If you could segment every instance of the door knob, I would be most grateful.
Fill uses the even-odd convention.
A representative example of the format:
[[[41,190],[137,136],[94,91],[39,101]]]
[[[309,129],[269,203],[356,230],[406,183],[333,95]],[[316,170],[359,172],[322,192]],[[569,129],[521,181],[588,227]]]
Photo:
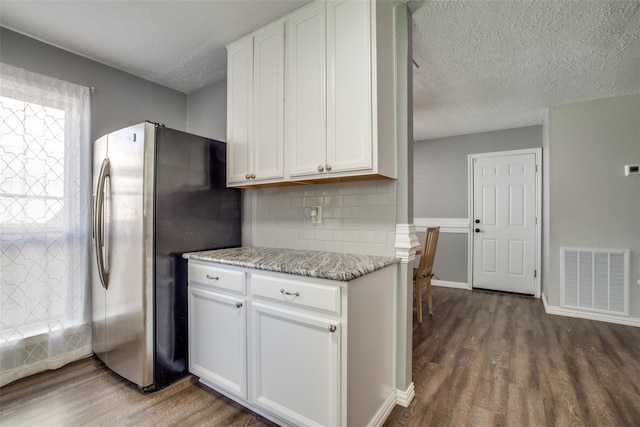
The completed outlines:
[[[478,229],[477,227],[475,230],[476,233],[479,233],[480,231],[479,227]]]
[[[478,224],[480,223],[480,220],[479,219],[475,219],[475,223]]]

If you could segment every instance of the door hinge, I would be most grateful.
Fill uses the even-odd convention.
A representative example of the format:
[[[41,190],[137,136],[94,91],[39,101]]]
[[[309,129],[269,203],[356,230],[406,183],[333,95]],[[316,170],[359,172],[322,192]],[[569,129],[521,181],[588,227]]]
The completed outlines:
[[[535,217],[535,225],[539,224],[538,223],[538,217]]]
[[[534,269],[534,278],[538,277],[537,276],[537,270]]]
[[[538,166],[536,163],[535,167],[535,171],[537,174],[538,170]]]

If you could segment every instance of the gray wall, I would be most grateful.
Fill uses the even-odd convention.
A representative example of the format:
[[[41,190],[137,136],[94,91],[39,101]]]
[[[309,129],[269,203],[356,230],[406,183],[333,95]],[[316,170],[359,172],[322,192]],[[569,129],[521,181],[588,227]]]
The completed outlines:
[[[468,201],[467,154],[473,154],[542,147],[543,129],[541,125],[503,130],[435,139],[416,142],[414,148],[414,218],[466,218],[468,214]]]
[[[226,78],[189,94],[187,100],[187,131],[199,135],[226,142],[226,119],[227,115]],[[242,190],[242,228],[241,232],[242,246],[254,246],[253,238],[254,204],[255,192],[261,190]]]
[[[185,131],[187,121],[187,96],[183,93],[158,85],[61,49],[52,46],[4,28],[0,28],[0,60],[7,64],[80,85],[96,88],[91,96],[91,130],[92,140],[112,131],[147,120],[163,123],[169,127]]]
[[[560,247],[565,246],[586,248],[631,249],[631,316],[640,318],[640,288],[635,282],[640,279],[640,176],[624,177],[624,164],[640,164],[640,93],[621,97],[602,99],[554,107],[549,109],[549,213],[550,235],[548,268],[543,271],[543,291],[550,305],[560,306]]]
[[[543,141],[543,125],[464,135],[416,142],[414,146],[414,218],[468,218],[468,154],[472,154],[542,147]],[[434,273],[442,280],[447,281],[468,283],[468,238],[467,234],[441,232],[434,264]],[[418,233],[420,240],[425,233]]]
[[[188,95],[187,102],[187,131],[191,133],[226,142],[226,120],[227,116],[226,101],[226,78]]]

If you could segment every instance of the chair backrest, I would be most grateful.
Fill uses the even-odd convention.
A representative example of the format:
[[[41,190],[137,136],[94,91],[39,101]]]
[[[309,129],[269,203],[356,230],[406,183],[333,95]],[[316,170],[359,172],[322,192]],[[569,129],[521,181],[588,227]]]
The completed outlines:
[[[428,227],[426,231],[420,260],[417,274],[417,278],[423,278],[431,275],[432,273],[440,227]]]

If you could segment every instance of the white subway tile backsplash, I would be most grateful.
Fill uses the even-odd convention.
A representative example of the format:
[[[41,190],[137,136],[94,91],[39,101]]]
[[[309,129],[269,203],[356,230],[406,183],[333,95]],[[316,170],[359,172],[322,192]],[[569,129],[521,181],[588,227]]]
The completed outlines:
[[[324,213],[324,210],[323,212],[323,224],[324,228],[336,230],[341,230],[344,226],[344,221],[341,219],[331,218],[327,218]]]
[[[315,237],[315,230],[311,229],[299,229],[296,234],[298,239],[304,241],[309,240],[313,240]]]
[[[319,229],[315,231],[315,238],[316,240],[327,241],[331,241],[334,239],[334,235],[333,230]]]
[[[356,240],[359,242],[368,243],[372,243],[376,242],[376,233],[372,231],[358,231],[356,234]]]
[[[305,242],[305,248],[303,249],[309,250],[324,251],[325,249],[325,241],[309,240]]]
[[[261,189],[255,191],[255,201],[252,205],[254,222],[252,244],[256,246],[360,253],[391,256],[395,255],[396,191],[395,180],[314,185],[299,187]],[[323,206],[323,223],[313,225],[310,220],[310,206]]]
[[[345,242],[352,242],[356,241],[356,237],[357,233],[355,230],[347,229],[343,229],[341,233],[342,234],[342,238],[341,240]]]
[[[341,252],[341,253],[345,252],[344,249],[344,242],[340,241],[328,241],[324,242],[324,251],[333,252]]]

